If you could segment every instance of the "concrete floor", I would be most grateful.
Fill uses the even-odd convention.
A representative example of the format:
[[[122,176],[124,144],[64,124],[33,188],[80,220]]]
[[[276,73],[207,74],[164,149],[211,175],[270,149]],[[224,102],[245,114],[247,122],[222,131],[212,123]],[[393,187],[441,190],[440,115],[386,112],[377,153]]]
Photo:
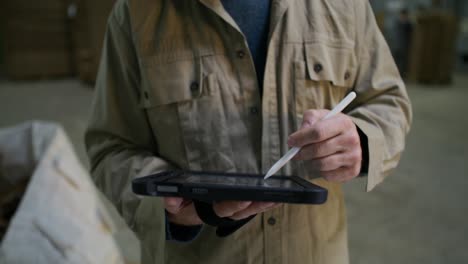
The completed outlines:
[[[407,143],[407,147],[397,171],[373,192],[365,193],[361,191],[364,183],[352,182],[345,187],[347,199],[349,221],[351,257],[353,263],[468,263],[468,102],[468,76],[458,76],[455,81],[455,85],[450,87],[429,87],[409,85],[408,91],[412,100],[414,113],[414,121]]]
[[[345,185],[348,207],[351,257],[352,263],[368,264],[383,263],[468,263],[468,183],[468,85],[468,76],[457,76],[454,85],[449,87],[429,87],[410,85],[408,89],[414,105],[414,123],[400,167],[396,172],[374,191],[370,193],[363,192],[365,183],[361,179]],[[92,89],[74,80],[23,82],[0,82],[0,127],[13,125],[26,120],[36,119],[55,121],[63,124],[81,159],[87,166],[82,140],[92,96]]]

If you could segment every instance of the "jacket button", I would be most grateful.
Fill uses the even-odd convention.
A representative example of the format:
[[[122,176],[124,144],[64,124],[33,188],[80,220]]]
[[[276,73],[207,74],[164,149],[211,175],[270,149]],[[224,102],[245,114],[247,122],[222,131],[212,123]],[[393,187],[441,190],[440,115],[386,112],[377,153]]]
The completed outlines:
[[[257,107],[252,107],[250,108],[250,112],[253,116],[254,115],[258,114],[259,111]]]
[[[323,69],[323,68],[322,64],[318,63],[314,65],[314,71],[317,73],[321,72]]]
[[[238,52],[237,50],[237,56],[242,59],[245,55],[245,52],[243,50],[239,50]]]
[[[190,90],[195,93],[196,91],[197,93],[199,89],[199,85],[198,82],[193,82],[190,86]]]
[[[346,72],[344,78],[346,80],[348,80],[351,76],[352,75],[348,72]]]
[[[274,217],[270,217],[267,222],[268,222],[268,224],[273,226],[274,225],[276,224],[276,219]]]

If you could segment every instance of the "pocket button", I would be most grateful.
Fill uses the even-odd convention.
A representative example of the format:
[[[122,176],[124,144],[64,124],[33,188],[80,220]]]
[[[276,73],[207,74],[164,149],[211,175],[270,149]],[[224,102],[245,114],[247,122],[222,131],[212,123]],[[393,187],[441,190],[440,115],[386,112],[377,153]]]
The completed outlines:
[[[318,63],[317,62],[314,66],[314,71],[317,73],[321,72],[323,69],[323,68],[322,64]]]
[[[344,78],[346,80],[348,80],[351,76],[352,75],[348,72],[346,72]]]
[[[258,108],[259,107],[251,107],[250,110],[251,115],[257,115],[259,111]]]
[[[198,82],[193,82],[190,86],[190,90],[194,93],[198,92],[199,88],[199,86]]]
[[[276,219],[274,217],[270,217],[267,221],[269,225],[273,226],[274,225],[276,224]]]
[[[240,59],[244,58],[245,54],[246,53],[242,50],[238,50],[240,51],[237,51],[237,55]]]

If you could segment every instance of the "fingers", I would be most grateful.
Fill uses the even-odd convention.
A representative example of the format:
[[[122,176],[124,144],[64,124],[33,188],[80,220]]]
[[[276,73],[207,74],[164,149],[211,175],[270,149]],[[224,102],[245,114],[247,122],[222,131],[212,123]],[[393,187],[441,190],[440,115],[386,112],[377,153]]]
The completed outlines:
[[[323,121],[323,117],[329,112],[324,110],[309,110],[304,115],[303,125],[300,130],[290,136],[287,143],[291,146],[301,147],[301,150],[295,158],[297,160],[308,161],[305,164],[313,170],[319,172],[319,175],[330,181],[347,181],[357,176],[360,172],[362,160],[362,152],[360,138],[356,127],[351,118],[344,114],[338,114]]]
[[[183,203],[184,199],[179,197],[165,197],[164,200],[165,209],[170,213],[172,214],[176,214],[180,212],[180,211],[183,207]]]
[[[234,220],[239,220],[244,219],[252,215],[258,214],[274,208],[279,205],[277,203],[269,202],[256,202],[234,201],[224,201],[213,204],[213,208],[216,214],[220,217],[228,217]]]
[[[324,120],[317,121],[311,126],[304,126],[298,131],[294,133],[289,137],[288,142],[290,146],[302,147],[309,144],[320,142],[330,139],[340,134],[345,132],[350,129],[354,126],[350,118],[343,114],[338,114],[331,118]]]
[[[329,111],[327,110],[308,110],[304,112],[303,119],[301,127],[301,129],[304,128],[313,126],[314,124],[324,118]]]
[[[187,205],[181,209],[180,213],[179,214],[176,218],[177,219],[175,223],[181,225],[190,226],[199,225],[203,224],[203,222],[199,217],[194,205],[193,202],[189,201]]]
[[[321,142],[314,143],[307,145],[301,148],[300,152],[293,158],[296,160],[309,160],[321,158],[337,153],[345,151],[346,147],[345,140],[343,137],[338,136]]]
[[[230,217],[236,213],[248,207],[253,203],[249,201],[224,201],[222,202],[218,202],[213,204],[213,209],[216,214],[220,217]]]
[[[350,157],[357,159],[354,161],[359,161],[361,154],[361,144],[359,136],[356,129],[352,130],[349,130],[333,138],[320,142],[307,145],[301,148],[301,150],[295,158],[297,160],[310,160],[322,158],[332,155],[342,153],[346,153],[352,156]]]
[[[351,167],[361,163],[361,156],[357,149],[355,152],[345,152],[332,155],[325,157],[312,160],[309,161],[309,165],[313,170],[321,172],[327,172],[336,170],[342,167]]]
[[[234,220],[240,220],[248,217],[274,208],[280,205],[270,202],[233,201],[224,201],[213,204],[213,209],[218,217],[228,217]],[[165,208],[169,213],[168,217],[171,222],[176,224],[188,226],[202,224],[202,222],[198,215],[194,206],[191,201],[176,197],[165,197],[164,200]]]
[[[203,223],[199,217],[194,206],[192,201],[177,197],[165,197],[164,200],[165,208],[168,213],[169,222],[180,225],[189,226],[199,225]]]
[[[278,205],[272,202],[254,202],[256,203],[252,203],[249,207],[232,215],[230,218],[234,220],[239,220],[244,219],[250,216],[267,211],[268,210],[273,209],[271,208]]]
[[[335,170],[324,172],[322,172],[322,177],[331,182],[345,182],[350,180],[354,178],[359,175],[360,171],[360,166],[351,166],[349,167],[342,167]]]

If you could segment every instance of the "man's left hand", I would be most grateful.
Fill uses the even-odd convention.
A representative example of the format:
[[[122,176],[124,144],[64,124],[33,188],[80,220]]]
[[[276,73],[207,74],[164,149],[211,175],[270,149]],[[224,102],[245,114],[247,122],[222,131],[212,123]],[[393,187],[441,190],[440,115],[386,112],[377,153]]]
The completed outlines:
[[[362,152],[360,138],[356,126],[350,117],[341,113],[334,116],[326,120],[322,120],[329,111],[327,110],[309,110],[304,113],[303,122],[301,128],[289,137],[288,144],[292,147],[302,147],[301,151],[296,155],[295,159],[307,161],[307,164],[322,177],[329,181],[338,182],[346,182],[358,176],[361,170]]]

